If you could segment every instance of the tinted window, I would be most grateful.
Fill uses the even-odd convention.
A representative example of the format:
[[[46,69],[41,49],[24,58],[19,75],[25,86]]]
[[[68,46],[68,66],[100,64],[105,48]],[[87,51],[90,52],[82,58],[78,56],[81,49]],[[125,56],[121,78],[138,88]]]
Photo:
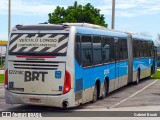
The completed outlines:
[[[124,60],[128,59],[127,44],[127,39],[121,38],[120,37],[116,43],[116,55],[117,61]]]
[[[144,53],[143,55],[144,51],[144,42],[143,41],[139,41],[140,47],[140,57],[144,57]]]
[[[93,63],[94,65],[99,64],[101,64],[102,59],[101,55],[102,57],[101,50],[101,37],[99,36],[93,36]]]
[[[75,44],[75,56],[78,63],[79,64],[81,64],[81,53],[80,40],[80,36],[78,35],[76,35]]]
[[[103,63],[112,62],[114,61],[114,39],[111,37],[102,37],[102,59]]]
[[[153,54],[153,44],[154,43],[143,40],[135,40],[134,39],[133,44],[134,58],[145,57],[151,57]]]
[[[122,46],[123,56],[123,60],[129,59],[128,58],[128,54],[127,50],[128,52],[127,47],[127,39],[122,39]]]
[[[92,64],[93,59],[92,52],[92,37],[90,36],[81,36],[81,50],[82,54],[81,52],[82,58],[82,66],[84,67],[93,65]]]
[[[122,41],[119,39],[116,43],[116,55],[117,61],[119,61],[123,59],[123,52],[122,45]]]
[[[134,54],[135,58],[139,58],[139,57],[143,56],[143,47],[141,43],[142,42],[138,40],[134,40]]]
[[[133,57],[136,58],[138,57],[137,48],[137,41],[133,40]]]
[[[144,42],[143,46],[144,44],[144,57],[149,57],[150,55],[150,46],[149,42]]]
[[[149,42],[149,53],[148,57],[154,56],[153,55],[153,42]]]

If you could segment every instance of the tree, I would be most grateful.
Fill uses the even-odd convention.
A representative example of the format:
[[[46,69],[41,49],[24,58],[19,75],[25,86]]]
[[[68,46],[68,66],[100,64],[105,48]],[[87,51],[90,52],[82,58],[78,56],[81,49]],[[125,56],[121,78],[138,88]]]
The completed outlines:
[[[61,7],[57,6],[53,13],[50,13],[48,14],[49,18],[48,22],[51,23],[56,23],[54,24],[61,23],[66,23],[64,22],[74,23],[78,22],[79,23],[84,23],[82,22],[88,23],[95,24],[107,27],[109,25],[105,23],[105,19],[103,14],[100,14],[100,9],[98,9],[94,7],[89,3],[84,6],[80,5],[78,5],[77,1],[75,1],[73,6],[69,6],[66,10],[64,7]]]

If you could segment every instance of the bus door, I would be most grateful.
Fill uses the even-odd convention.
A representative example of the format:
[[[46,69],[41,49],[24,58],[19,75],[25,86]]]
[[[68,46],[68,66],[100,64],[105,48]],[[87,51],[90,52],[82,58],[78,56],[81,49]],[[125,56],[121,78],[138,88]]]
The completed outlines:
[[[128,80],[128,59],[127,44],[127,39],[123,38],[116,38],[115,41],[115,57],[116,61],[115,59],[116,63],[115,62],[116,70],[116,78],[115,85],[115,89],[119,88],[127,84]]]
[[[154,49],[153,58],[154,56],[153,60],[154,58],[153,63],[153,67],[152,74],[155,74],[156,73],[157,63],[158,62],[157,59],[157,47],[154,47]]]

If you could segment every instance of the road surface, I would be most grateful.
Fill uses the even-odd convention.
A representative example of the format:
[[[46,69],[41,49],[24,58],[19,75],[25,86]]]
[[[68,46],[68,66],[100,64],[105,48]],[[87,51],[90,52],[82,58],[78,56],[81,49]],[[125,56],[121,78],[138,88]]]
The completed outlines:
[[[128,85],[113,92],[108,95],[105,99],[101,99],[99,100],[95,103],[87,103],[77,107],[66,110],[64,111],[160,111],[160,80],[148,79],[143,79],[145,80],[141,80],[139,85]],[[4,91],[2,83],[0,86],[0,111],[8,111],[35,112],[39,112],[44,113],[45,116],[53,116],[55,112],[60,111],[62,111],[63,110],[59,108],[49,107],[40,106],[24,105],[9,105],[5,103],[4,96]],[[94,115],[96,116],[96,112]],[[98,117],[98,112],[97,115]]]

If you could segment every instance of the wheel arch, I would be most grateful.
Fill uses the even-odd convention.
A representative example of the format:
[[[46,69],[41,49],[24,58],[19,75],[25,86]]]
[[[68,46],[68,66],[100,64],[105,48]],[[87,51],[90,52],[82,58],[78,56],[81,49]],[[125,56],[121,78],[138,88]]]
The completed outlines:
[[[139,71],[139,79],[141,75],[141,68],[139,67],[137,71],[137,74]]]

